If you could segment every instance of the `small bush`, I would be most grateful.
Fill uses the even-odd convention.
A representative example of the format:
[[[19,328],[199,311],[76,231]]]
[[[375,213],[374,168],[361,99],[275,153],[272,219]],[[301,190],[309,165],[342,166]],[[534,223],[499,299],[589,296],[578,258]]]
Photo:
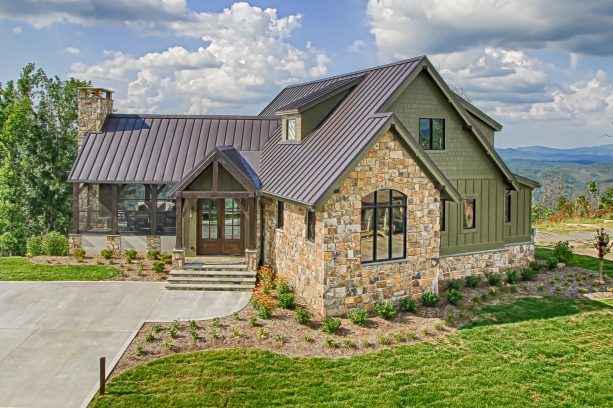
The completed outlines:
[[[528,268],[526,269],[522,269],[520,273],[521,279],[524,281],[532,281],[536,279],[538,275],[538,271]]]
[[[0,234],[0,256],[17,256],[23,254],[24,249],[25,251],[23,240],[19,233],[8,231]],[[30,256],[32,254],[26,254]]]
[[[139,261],[136,267],[138,276],[143,276],[144,274],[145,265],[143,261]]]
[[[429,307],[433,307],[437,305],[440,301],[440,297],[437,295],[431,292],[427,292],[422,295],[421,301],[422,299],[422,304]]]
[[[153,342],[155,339],[155,337],[153,333],[147,333],[145,336],[145,341],[148,342]]]
[[[322,325],[322,331],[325,333],[329,334],[333,334],[340,328],[341,324],[341,320],[328,316],[323,320]]]
[[[559,241],[555,246],[553,251],[553,255],[557,260],[558,262],[567,264],[568,265],[572,263],[574,259],[574,255],[572,250],[572,246],[570,245],[568,241]]]
[[[516,283],[520,281],[521,277],[520,273],[516,270],[511,270],[506,272],[506,279],[508,283],[512,284]]]
[[[158,250],[152,249],[147,251],[147,257],[148,259],[153,261],[158,260],[160,256],[160,251]]]
[[[152,266],[152,270],[156,273],[163,276],[165,268],[165,263],[161,261],[154,261]]]
[[[488,281],[488,282],[491,286],[495,286],[499,285],[502,281],[502,277],[499,273],[489,272],[487,274],[486,272],[486,277]]]
[[[58,232],[50,232],[43,237],[42,241],[42,245],[43,253],[50,256],[64,256],[68,254],[68,238],[62,234]]]
[[[542,269],[546,266],[538,262],[534,261],[531,261],[529,265],[531,269],[538,271],[542,270]]]
[[[276,290],[279,295],[288,294],[292,292],[292,290],[290,286],[285,280],[278,278],[277,277],[276,284]]]
[[[418,308],[417,302],[412,298],[408,297],[404,298],[399,301],[399,307],[402,312],[415,313],[417,312]]]
[[[166,252],[159,255],[159,257],[160,261],[166,264],[171,264],[172,262],[172,255],[169,253]]]
[[[305,325],[309,323],[311,318],[311,313],[305,308],[298,306],[295,311],[296,315],[296,319],[299,324],[301,324]]]
[[[233,318],[238,321],[239,319],[240,321],[240,317],[239,312],[234,312],[233,314]]]
[[[558,262],[556,258],[552,257],[547,259],[547,269],[549,270],[553,270],[557,268]]]
[[[289,293],[284,293],[280,295],[279,294],[278,301],[280,306],[285,309],[292,309],[294,306],[295,297],[293,294]]]
[[[261,305],[256,308],[256,309],[258,317],[263,318],[261,319],[267,320],[271,318],[272,316],[272,310],[265,306]]]
[[[383,345],[387,345],[391,344],[391,341],[389,337],[385,335],[381,334],[380,336],[379,334],[378,340],[379,344]]]
[[[470,275],[472,276],[467,276],[465,279],[466,286],[470,287],[471,288],[476,288],[480,286],[481,282],[481,277],[478,275]]]
[[[152,332],[157,333],[161,331],[162,329],[160,325],[158,324],[156,324],[152,326],[151,329]]]
[[[141,356],[142,354],[142,347],[141,345],[137,345],[135,348],[135,353],[137,356]]]
[[[374,310],[376,314],[386,320],[388,320],[392,319],[395,315],[396,314],[396,310],[392,302],[388,301],[385,302],[377,304],[374,305]]]
[[[358,325],[359,326],[363,326],[366,322],[368,318],[367,312],[363,309],[362,308],[358,308],[353,310],[347,316],[350,321],[354,324]]]
[[[234,327],[233,329],[233,333],[234,337],[240,337],[241,335],[241,329],[237,327]]]
[[[352,340],[348,339],[345,339],[343,342],[344,346],[349,349],[353,349],[356,348],[356,344]]]
[[[137,251],[133,248],[129,248],[124,251],[124,258],[127,263],[131,263],[136,257],[137,255]]]
[[[253,327],[257,325],[257,318],[253,316],[248,319],[249,326]]]
[[[455,306],[461,305],[460,304],[463,297],[462,293],[457,289],[449,288],[451,289],[447,289],[446,293],[447,301],[451,304]]]
[[[215,327],[219,327],[221,323],[221,322],[220,318],[216,317],[212,319],[212,326]]]
[[[83,262],[86,252],[83,248],[77,248],[73,250],[73,256],[77,261],[78,262]]]
[[[32,256],[36,256],[43,255],[43,237],[41,236],[32,236],[26,240],[26,252]]]
[[[100,251],[100,255],[105,259],[108,260],[112,258],[113,256],[113,250],[109,248],[105,248]]]
[[[463,281],[460,279],[451,279],[447,284],[447,289],[451,289],[460,290],[463,285]]]
[[[266,329],[261,328],[256,332],[256,337],[257,335],[258,339],[263,340],[267,338],[267,334],[265,330]]]
[[[326,345],[330,348],[337,348],[337,344],[333,338],[327,337],[325,340]]]

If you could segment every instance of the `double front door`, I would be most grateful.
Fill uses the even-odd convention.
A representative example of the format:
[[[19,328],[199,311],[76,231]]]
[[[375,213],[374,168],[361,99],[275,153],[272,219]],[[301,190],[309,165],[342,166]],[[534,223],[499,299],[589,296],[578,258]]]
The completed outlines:
[[[243,228],[244,220],[243,215],[237,200],[229,198],[208,198],[198,200],[198,212],[199,216],[198,229],[198,254],[205,255],[244,255],[244,250]]]

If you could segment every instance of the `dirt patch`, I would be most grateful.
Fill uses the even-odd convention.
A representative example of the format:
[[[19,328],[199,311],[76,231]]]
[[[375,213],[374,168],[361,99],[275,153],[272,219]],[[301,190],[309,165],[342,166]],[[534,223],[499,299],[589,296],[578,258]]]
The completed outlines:
[[[170,269],[170,265],[166,265],[165,270],[163,275],[158,274],[151,269],[154,261],[141,257],[134,259],[131,263],[127,263],[124,259],[114,258],[109,260],[99,257],[85,257],[82,262],[78,262],[73,256],[37,256],[29,259],[33,263],[44,265],[95,265],[110,266],[118,269],[121,273],[108,280],[123,281],[166,281]]]

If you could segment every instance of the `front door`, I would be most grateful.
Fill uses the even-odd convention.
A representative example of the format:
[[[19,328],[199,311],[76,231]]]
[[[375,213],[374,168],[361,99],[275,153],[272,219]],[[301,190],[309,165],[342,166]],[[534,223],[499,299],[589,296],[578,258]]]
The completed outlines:
[[[205,255],[244,255],[243,224],[243,215],[239,206],[237,200],[228,198],[208,198],[198,200],[198,211],[200,215],[198,226],[198,254]]]

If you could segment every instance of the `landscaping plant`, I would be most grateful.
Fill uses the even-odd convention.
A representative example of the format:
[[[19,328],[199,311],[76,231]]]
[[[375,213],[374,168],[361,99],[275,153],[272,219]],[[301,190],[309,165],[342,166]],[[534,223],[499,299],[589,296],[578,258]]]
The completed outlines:
[[[135,259],[137,255],[137,251],[133,248],[129,248],[124,251],[124,258],[127,263],[133,263],[131,262]]]
[[[404,298],[399,301],[399,308],[402,312],[415,313],[417,312],[418,307],[417,303],[413,298],[407,297],[408,298]]]
[[[160,275],[163,275],[165,270],[165,263],[161,261],[154,261],[152,266],[152,270],[156,273]]]
[[[356,308],[349,313],[347,317],[352,323],[357,325],[359,326],[363,326],[366,322],[368,318],[367,312],[362,308]]]
[[[147,251],[147,258],[152,261],[158,260],[160,256],[160,251],[155,249],[152,249]]]
[[[563,263],[567,265],[571,264],[574,259],[574,255],[572,250],[572,246],[570,245],[568,241],[559,241],[555,246],[553,251],[553,255],[559,263]]]
[[[516,270],[511,270],[506,272],[506,279],[509,284],[513,284],[519,282],[521,278],[521,277],[520,273]]]
[[[159,257],[160,261],[166,264],[171,264],[172,262],[172,255],[169,253],[166,252],[159,255]]]
[[[323,320],[322,325],[322,331],[325,333],[329,334],[333,334],[340,328],[341,324],[341,320],[328,316]]]
[[[433,307],[437,305],[440,301],[440,297],[437,295],[431,292],[425,292],[422,296],[421,301],[422,299],[422,304],[429,307]]]
[[[446,288],[449,289],[453,289],[460,290],[463,285],[463,281],[460,279],[451,279],[447,284]]]
[[[86,252],[83,248],[77,248],[73,250],[73,256],[79,263],[83,262]]]
[[[455,306],[459,306],[463,297],[462,293],[457,289],[449,288],[446,292],[447,301],[451,304]]]
[[[604,283],[603,274],[604,259],[605,255],[609,253],[613,244],[610,243],[610,239],[609,234],[604,231],[604,228],[601,228],[596,234],[595,241],[595,247],[597,251],[597,256],[599,260],[599,283]]]
[[[520,271],[520,275],[522,280],[525,281],[531,281],[536,279],[538,275],[538,271],[534,270],[530,268],[525,268]]]
[[[285,309],[292,309],[294,306],[295,297],[293,294],[289,293],[283,293],[278,296],[278,301],[280,306]]]
[[[485,274],[489,284],[492,286],[496,286],[500,284],[502,280],[502,276],[498,273],[490,272],[488,272]]]
[[[386,320],[390,320],[391,319],[395,316],[396,312],[396,311],[395,307],[391,301],[385,301],[387,302],[379,303],[374,305],[374,310],[377,315],[382,318]]]
[[[26,251],[29,256],[39,256],[44,254],[43,249],[43,236],[32,236],[26,240]]]
[[[113,250],[109,248],[105,248],[100,251],[100,256],[107,260],[111,259],[113,255]]]
[[[465,279],[466,286],[470,287],[471,288],[476,288],[480,286],[481,282],[481,277],[478,275],[470,275],[472,276],[467,276]]]
[[[311,313],[305,308],[298,306],[295,310],[297,322],[304,325],[308,324],[311,318]]]
[[[277,278],[275,283],[276,289],[276,290],[279,295],[288,294],[292,292],[292,290],[290,286],[285,280],[281,278]]]

